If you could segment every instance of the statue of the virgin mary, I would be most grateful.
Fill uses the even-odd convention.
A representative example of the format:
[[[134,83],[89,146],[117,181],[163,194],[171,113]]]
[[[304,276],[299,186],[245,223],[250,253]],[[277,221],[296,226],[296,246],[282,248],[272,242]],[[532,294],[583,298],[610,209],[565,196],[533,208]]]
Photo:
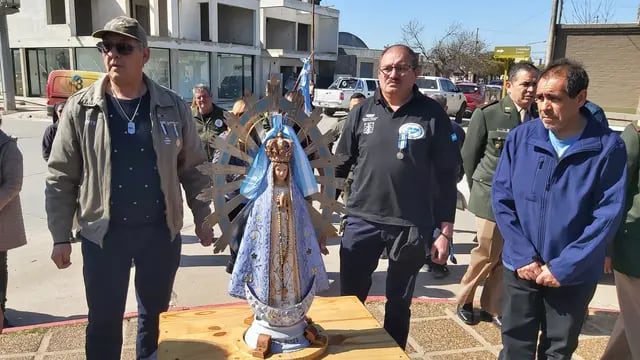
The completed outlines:
[[[245,342],[254,349],[260,334],[271,336],[271,348],[274,353],[295,351],[308,346],[309,342],[304,337],[304,330],[306,326],[305,315],[310,306],[316,291],[327,289],[329,285],[318,241],[308,211],[305,198],[318,191],[312,168],[294,130],[283,123],[282,115],[273,115],[272,120],[273,127],[266,136],[241,187],[241,192],[249,201],[250,212],[239,249],[228,292],[233,296],[247,299],[253,308],[255,319],[245,336]]]

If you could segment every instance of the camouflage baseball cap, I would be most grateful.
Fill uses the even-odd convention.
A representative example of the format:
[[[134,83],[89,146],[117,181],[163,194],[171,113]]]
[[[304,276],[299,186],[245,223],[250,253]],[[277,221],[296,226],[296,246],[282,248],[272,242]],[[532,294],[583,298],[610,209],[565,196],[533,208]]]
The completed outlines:
[[[102,38],[109,33],[113,33],[129,37],[134,39],[140,41],[143,47],[147,48],[147,36],[144,29],[137,20],[126,16],[118,16],[105,24],[104,29],[94,32],[91,36],[98,38]]]

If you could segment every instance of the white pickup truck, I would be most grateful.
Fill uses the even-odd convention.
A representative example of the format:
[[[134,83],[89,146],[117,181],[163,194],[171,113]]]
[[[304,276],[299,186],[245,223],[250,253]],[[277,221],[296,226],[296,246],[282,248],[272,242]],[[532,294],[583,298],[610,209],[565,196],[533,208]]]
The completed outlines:
[[[437,94],[444,96],[447,100],[448,115],[455,116],[455,121],[460,124],[467,107],[466,98],[463,93],[452,81],[447,78],[430,76],[420,76],[416,78],[416,83],[421,93],[430,97]]]
[[[369,78],[339,77],[326,89],[315,89],[313,101],[313,105],[317,107],[322,107],[325,114],[331,116],[337,111],[343,110],[347,112],[350,98],[354,93],[361,93],[366,97],[372,96],[378,87],[378,79]]]

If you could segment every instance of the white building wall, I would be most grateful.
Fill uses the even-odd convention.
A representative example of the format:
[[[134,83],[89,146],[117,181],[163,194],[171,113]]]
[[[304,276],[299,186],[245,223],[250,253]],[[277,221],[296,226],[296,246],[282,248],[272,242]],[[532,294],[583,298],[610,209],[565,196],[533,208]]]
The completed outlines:
[[[108,1],[102,0],[92,0],[92,16],[93,28],[97,30],[103,28],[107,22],[115,17],[129,14],[126,4],[126,0],[112,0]]]
[[[337,53],[338,43],[338,18],[320,18],[316,20],[315,29],[315,51],[321,53]]]
[[[200,39],[200,3],[193,0],[183,0],[179,2],[180,4],[179,14],[180,32],[180,38],[199,41]],[[217,25],[217,22],[209,20],[210,26]]]

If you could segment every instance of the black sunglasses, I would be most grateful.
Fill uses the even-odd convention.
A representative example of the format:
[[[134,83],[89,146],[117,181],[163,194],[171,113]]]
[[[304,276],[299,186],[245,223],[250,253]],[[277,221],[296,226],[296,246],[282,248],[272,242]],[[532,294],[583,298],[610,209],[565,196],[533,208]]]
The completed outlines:
[[[133,45],[126,43],[120,43],[102,42],[98,42],[96,45],[98,49],[101,53],[105,54],[111,51],[115,48],[118,54],[125,56],[131,54],[137,47]]]

